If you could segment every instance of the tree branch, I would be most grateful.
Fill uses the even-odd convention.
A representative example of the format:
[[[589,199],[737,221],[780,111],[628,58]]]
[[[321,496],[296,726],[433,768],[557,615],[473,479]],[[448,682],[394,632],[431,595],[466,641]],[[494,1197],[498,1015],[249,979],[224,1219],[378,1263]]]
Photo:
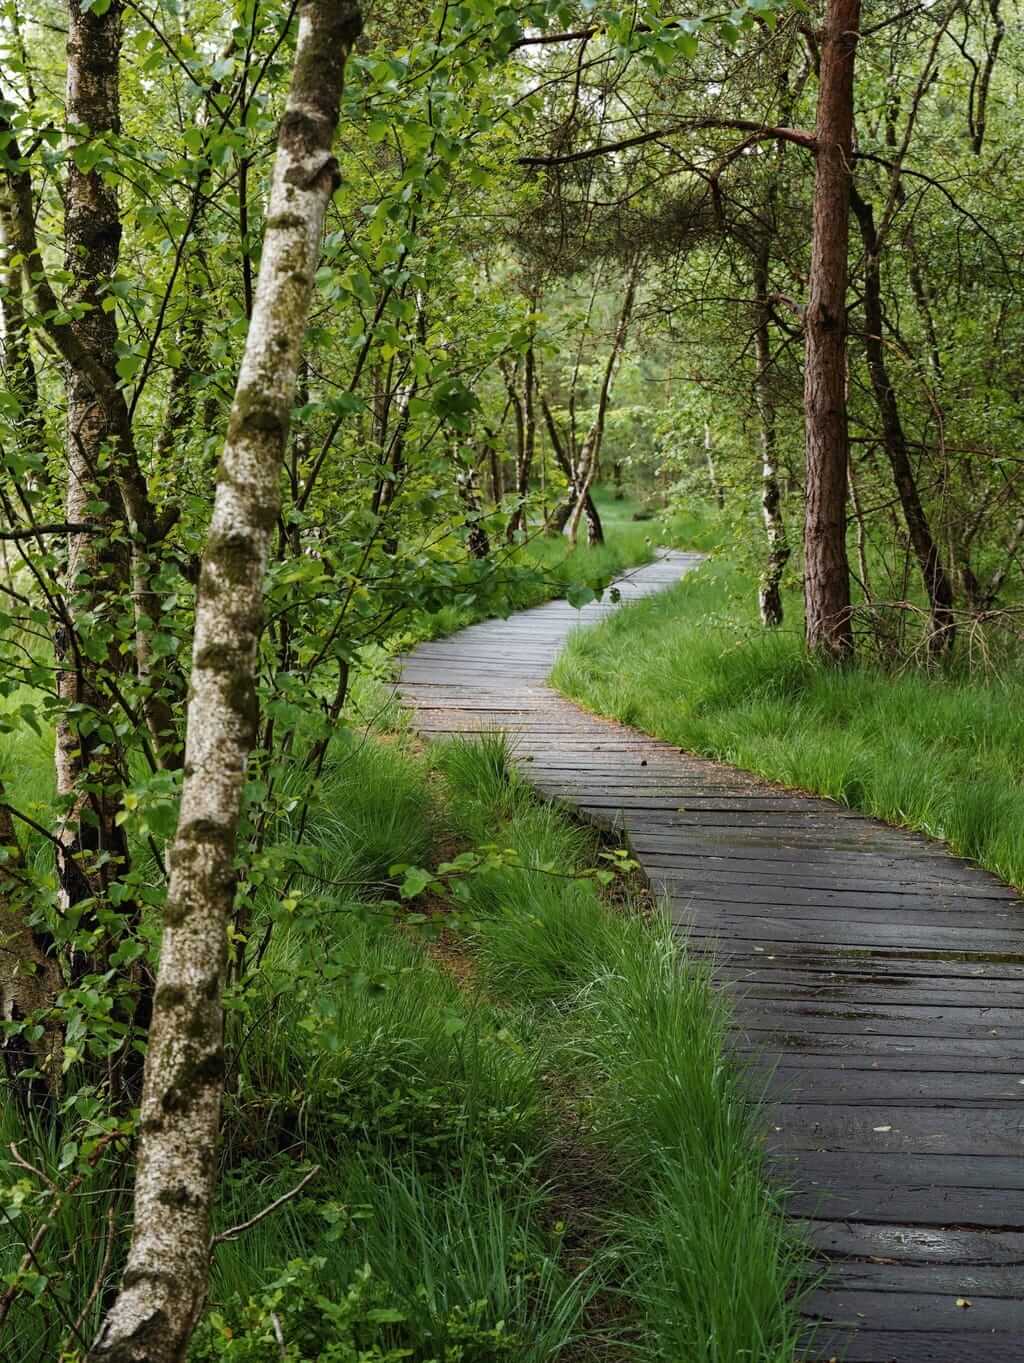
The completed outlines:
[[[527,156],[518,158],[518,164],[532,168],[550,167],[583,161],[667,138],[685,132],[706,129],[721,129],[745,132],[753,135],[747,141],[776,140],[790,142],[812,152],[817,151],[817,143],[813,133],[797,128],[764,125],[752,120],[703,118],[685,122],[611,143],[604,143],[560,156]]]

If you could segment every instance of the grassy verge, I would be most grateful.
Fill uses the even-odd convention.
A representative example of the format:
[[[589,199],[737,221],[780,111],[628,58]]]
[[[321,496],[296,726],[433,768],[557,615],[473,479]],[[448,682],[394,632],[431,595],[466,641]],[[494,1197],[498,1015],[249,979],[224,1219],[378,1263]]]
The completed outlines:
[[[312,846],[297,905],[265,901],[257,927],[276,922],[260,970],[229,999],[229,1067],[218,1225],[243,1223],[319,1167],[307,1189],[217,1252],[210,1303],[192,1350],[193,1363],[429,1363],[626,1359],[696,1363],[781,1363],[791,1357],[796,1256],[762,1177],[754,1120],[722,1053],[722,1017],[702,974],[685,963],[661,919],[612,904],[575,872],[595,859],[591,837],[534,798],[510,775],[501,741],[457,742],[419,755],[399,739],[341,743],[316,810]],[[128,1217],[125,1157],[111,1145],[62,1207],[39,1251],[40,1296],[19,1298],[4,1330],[4,1356],[20,1363],[52,1359],[71,1319],[88,1339],[103,1300],[87,1301],[111,1235]],[[394,922],[388,868],[393,861],[427,863],[432,851],[483,844],[515,849],[519,860],[468,876],[455,927],[449,907],[438,907],[446,948],[427,930]],[[90,1128],[82,1107],[59,1135],[21,1130],[10,1109],[0,1116],[4,1150],[12,1139],[59,1185],[66,1182],[68,1130]],[[7,1163],[0,1185],[21,1184],[0,1239],[0,1274],[17,1266],[21,1228],[34,1227],[49,1195],[37,1180]],[[119,1247],[101,1267],[108,1283],[117,1275]]]
[[[724,558],[714,558],[672,590],[626,608],[598,626],[573,636],[551,678],[561,691],[591,709],[616,718],[687,749],[828,797],[896,824],[924,831],[1018,886],[1024,886],[1024,684],[1012,679],[892,672],[862,664],[846,670],[829,669],[809,659],[803,650],[798,603],[790,599],[787,629],[772,634],[762,630],[756,618],[755,584]]]

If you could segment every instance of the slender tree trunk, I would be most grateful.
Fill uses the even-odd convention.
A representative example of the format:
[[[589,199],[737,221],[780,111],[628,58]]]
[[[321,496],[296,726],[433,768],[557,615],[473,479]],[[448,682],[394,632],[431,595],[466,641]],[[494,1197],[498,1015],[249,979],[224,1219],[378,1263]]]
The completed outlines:
[[[22,264],[10,265],[16,233],[13,218],[13,208],[7,186],[0,181],[0,292],[0,315],[3,319],[2,363],[0,368],[7,391],[15,396],[21,410],[21,423],[24,433],[24,443],[34,455],[43,456],[45,447],[45,428],[39,401],[37,373],[30,346],[24,306],[24,268]],[[46,469],[41,467],[38,481],[46,481]]]
[[[584,512],[597,471],[614,374],[624,348],[639,279],[640,261],[637,257],[631,269],[611,348],[601,384],[596,415],[575,463],[576,500],[566,533],[574,545],[577,538],[580,519]],[[591,539],[591,543],[602,541]],[[588,519],[588,529],[592,528]]]
[[[867,551],[867,535],[865,521],[859,496],[853,460],[851,455],[848,475],[850,498],[856,524],[856,543],[858,567],[861,586],[866,603],[871,604],[873,595]]]
[[[486,448],[491,487],[491,495],[494,506],[498,506],[504,495],[504,484],[500,453],[498,449],[498,438],[497,433],[489,429],[485,429]]]
[[[1016,522],[1009,542],[1006,547],[1004,560],[1000,567],[996,570],[982,594],[979,587],[977,608],[986,611],[992,607],[1002,590],[1007,576],[1024,542],[1024,517],[1020,517]]]
[[[717,505],[722,510],[725,506],[725,497],[723,488],[718,478],[714,455],[714,446],[710,422],[705,420],[703,446],[711,491]]]
[[[64,983],[48,937],[28,925],[27,915],[33,899],[25,864],[0,782],[0,1021],[15,1024],[37,1019],[42,1033],[34,1042],[18,1031],[0,1039],[0,1050],[9,1087],[24,1110],[50,1107],[60,1088],[62,1044],[62,1030],[51,1009]]]
[[[65,268],[71,277],[64,307],[84,306],[86,310],[69,324],[76,342],[91,361],[91,368],[67,363],[66,514],[69,524],[103,520],[112,532],[123,516],[122,499],[110,463],[126,433],[127,416],[122,403],[102,401],[91,372],[97,370],[110,391],[117,392],[115,313],[104,310],[105,288],[117,269],[121,232],[116,192],[96,169],[84,170],[69,156],[65,202]],[[63,908],[95,895],[101,897],[126,866],[128,853],[124,830],[115,823],[120,803],[120,777],[113,745],[103,730],[84,731],[73,716],[58,721],[55,751],[57,794],[71,802],[58,833],[57,867]],[[119,131],[119,69],[122,7],[117,0],[100,16],[84,10],[81,0],[68,0],[67,118],[89,138]],[[118,610],[131,588],[128,555],[104,536],[72,533],[68,540],[66,592],[72,629],[83,619],[109,625],[112,602]],[[101,712],[106,708],[101,674],[122,672],[125,662],[113,643],[101,665],[60,632],[56,639],[60,693],[67,707],[85,706]],[[97,498],[108,508],[101,518],[88,507]]]
[[[515,434],[515,446],[514,457],[516,490],[518,495],[520,480],[520,472],[525,465],[526,449],[526,422],[523,401],[518,389],[516,369],[510,367],[504,362],[500,362],[510,405],[513,410]],[[522,523],[521,506],[517,505],[513,511],[506,529],[506,537],[509,543],[514,542],[517,531]]]
[[[457,469],[456,481],[460,497],[463,504],[467,526],[467,546],[472,557],[478,559],[487,559],[490,554],[490,540],[486,529],[482,522],[482,505],[474,466],[469,462],[462,462],[457,449],[453,453]]]
[[[566,496],[552,510],[545,523],[545,532],[551,534],[562,534],[577,501],[575,474],[570,456],[563,443],[545,394],[540,394],[542,410],[555,459],[567,479]],[[586,492],[584,502],[584,512],[588,525],[588,535],[592,534],[591,543],[604,543],[604,535],[599,513],[590,493]]]
[[[1001,0],[987,0],[987,7],[994,24],[994,35],[991,43],[987,49],[985,63],[977,85],[976,101],[972,121],[972,150],[975,155],[980,155],[983,147],[987,125],[987,114],[989,94],[992,76],[1006,31],[1006,25],[1000,13]]]
[[[55,295],[38,242],[31,172],[0,102],[0,130],[11,167],[4,172],[9,196],[12,245],[21,258],[37,323],[64,360],[67,374],[67,511],[75,522],[89,500],[100,500],[108,507],[104,517],[112,527],[126,521],[131,545],[131,570],[126,552],[98,546],[104,541],[76,534],[68,541],[68,588],[83,586],[78,605],[90,618],[118,593],[104,591],[104,579],[127,584],[130,570],[133,591],[122,588],[120,595],[134,600],[139,674],[145,678],[151,658],[144,621],[154,619],[155,603],[149,584],[148,556],[174,523],[177,509],[157,517],[134,448],[129,412],[116,370],[116,313],[103,313],[107,284],[118,260],[120,233],[116,195],[97,169],[85,171],[69,156],[65,208],[66,263],[70,286],[62,303]],[[120,0],[114,0],[102,14],[84,12],[81,0],[68,0],[67,109],[69,123],[89,136],[117,131],[119,103]],[[55,639],[56,658],[73,664],[74,675],[62,678],[63,693],[74,698],[79,689],[87,705],[98,667],[85,667],[74,640],[76,611],[73,601]],[[156,756],[169,766],[177,765],[178,752],[170,709],[156,686],[142,693],[142,709],[156,744]],[[58,754],[58,784],[88,766],[87,744],[75,749],[73,736]],[[70,859],[58,857],[58,874],[69,882],[62,892],[71,891],[80,876]],[[98,796],[90,817],[101,825],[107,812]],[[119,669],[123,664],[119,655],[109,660]],[[82,304],[90,310],[80,315],[73,306]],[[94,524],[102,518],[95,513],[85,518]],[[85,570],[88,580],[75,580]]]
[[[781,510],[781,492],[778,479],[776,411],[771,378],[770,316],[768,299],[769,283],[769,239],[767,235],[759,247],[755,261],[754,278],[756,301],[755,353],[757,366],[756,397],[760,423],[760,437],[762,461],[761,503],[768,544],[768,556],[759,586],[759,609],[762,622],[766,627],[777,627],[783,623],[783,607],[780,587],[782,576],[791,553]]]
[[[507,534],[510,542],[514,539],[515,535],[526,528],[525,502],[529,494],[529,486],[536,446],[535,383],[536,385],[534,349],[531,345],[525,354],[523,388],[522,396],[514,391],[514,376],[507,378],[515,412],[517,437],[515,477],[517,504],[509,523]]]
[[[806,639],[808,648],[830,661],[842,661],[853,654],[849,566],[846,545],[848,439],[846,383],[848,236],[852,154],[854,65],[860,17],[860,0],[828,0],[822,33],[816,135],[817,146],[809,298],[805,319],[806,347],[804,403],[805,407],[807,500],[804,545]]]
[[[851,203],[858,222],[864,249],[864,303],[865,321],[864,344],[873,394],[880,418],[883,439],[913,550],[922,576],[931,616],[929,651],[935,656],[948,652],[953,646],[955,635],[954,600],[952,582],[943,564],[920,497],[900,417],[898,403],[885,361],[879,249],[872,206],[860,196],[855,186],[851,185]]]
[[[280,504],[280,477],[325,213],[338,171],[331,153],[347,56],[362,26],[358,9],[346,0],[303,0],[291,92],[279,134],[254,309],[229,424],[199,585],[181,811],[171,857],[171,875],[142,1099],[135,1190],[134,1230],[121,1288],[89,1355],[93,1363],[181,1363],[205,1299],[210,1257],[210,1219],[224,1071],[222,1002],[226,925],[233,901],[235,846],[247,760],[257,729],[256,676],[265,569]]]

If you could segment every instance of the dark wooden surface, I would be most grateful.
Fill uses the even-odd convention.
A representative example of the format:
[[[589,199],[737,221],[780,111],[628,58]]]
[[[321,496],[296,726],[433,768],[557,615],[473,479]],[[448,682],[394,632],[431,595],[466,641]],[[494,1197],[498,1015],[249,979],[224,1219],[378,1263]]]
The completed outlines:
[[[1005,1363],[1024,1357],[1024,907],[1007,886],[919,835],[889,827],[821,799],[795,794],[582,711],[547,688],[544,681],[570,631],[617,608],[607,601],[580,610],[555,602],[418,647],[403,664],[400,690],[425,736],[501,728],[514,735],[517,760],[537,790],[624,836],[695,953],[713,960],[716,981],[734,1002],[734,1047],[763,1103],[765,1138],[775,1173],[830,1271],[806,1307],[815,1328],[802,1357],[808,1363],[839,1357],[855,1363]],[[667,553],[618,584],[624,601],[662,590],[700,562],[700,554]]]

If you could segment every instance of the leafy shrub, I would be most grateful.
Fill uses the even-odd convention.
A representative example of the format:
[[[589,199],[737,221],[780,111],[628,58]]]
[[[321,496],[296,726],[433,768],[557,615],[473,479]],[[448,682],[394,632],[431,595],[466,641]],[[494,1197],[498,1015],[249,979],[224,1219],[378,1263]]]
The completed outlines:
[[[438,1333],[437,1350],[428,1357],[418,1348],[408,1346],[407,1315],[387,1285],[375,1277],[367,1264],[341,1287],[326,1282],[327,1259],[317,1257],[291,1260],[281,1274],[258,1296],[236,1297],[220,1310],[209,1313],[198,1330],[190,1354],[191,1363],[394,1363],[415,1358],[418,1363],[492,1363],[514,1356],[520,1343],[501,1321],[488,1328],[483,1323],[488,1303],[480,1301],[467,1308],[454,1305]]]

